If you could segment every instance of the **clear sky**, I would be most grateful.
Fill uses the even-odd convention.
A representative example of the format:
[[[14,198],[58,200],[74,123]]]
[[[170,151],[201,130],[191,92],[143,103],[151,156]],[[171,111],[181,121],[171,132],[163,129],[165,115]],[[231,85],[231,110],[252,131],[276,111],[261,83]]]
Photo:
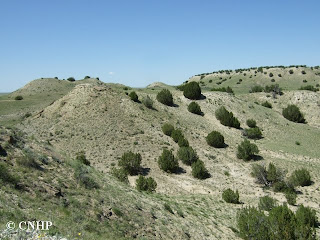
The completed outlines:
[[[34,79],[44,77],[57,77],[61,79],[74,76],[77,80],[87,75],[96,77],[105,82],[116,82],[135,87],[143,87],[155,81],[159,81],[174,85],[179,84],[195,74],[223,69],[230,69],[268,65],[289,65],[293,64],[320,65],[320,1],[273,0],[269,1],[223,0],[112,0],[53,0],[0,0],[0,92],[13,91]]]

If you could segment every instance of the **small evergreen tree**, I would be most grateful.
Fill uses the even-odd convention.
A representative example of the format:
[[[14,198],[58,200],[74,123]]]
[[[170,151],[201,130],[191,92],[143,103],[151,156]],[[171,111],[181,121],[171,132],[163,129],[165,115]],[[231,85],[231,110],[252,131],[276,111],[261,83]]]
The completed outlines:
[[[158,160],[158,164],[160,168],[161,169],[166,172],[172,173],[176,171],[178,169],[179,165],[178,161],[174,156],[172,152],[166,149],[164,149],[161,156],[160,156]]]
[[[192,166],[192,176],[199,179],[205,179],[209,177],[209,173],[204,164],[203,161],[202,161],[198,159],[197,161],[193,162],[191,166]]]
[[[191,165],[198,160],[198,157],[196,151],[191,147],[180,147],[177,154],[178,158],[185,164],[190,166]]]
[[[195,114],[200,115],[202,115],[202,112],[200,106],[199,107],[198,103],[194,102],[191,102],[188,106],[188,111]]]
[[[157,183],[156,182],[153,178],[149,177],[147,178],[141,175],[140,175],[138,179],[136,181],[136,187],[138,191],[145,191],[150,193],[155,191],[156,187],[157,187]]]
[[[143,100],[142,102],[147,108],[152,109],[153,107],[153,100],[148,96],[146,96]]]
[[[194,100],[200,99],[201,95],[201,89],[198,83],[196,82],[188,82],[183,88],[183,93],[186,98]]]
[[[277,201],[271,197],[267,196],[263,196],[265,197],[260,197],[258,206],[260,210],[267,211],[269,211],[277,205],[276,203]]]
[[[173,98],[171,93],[168,89],[164,89],[160,91],[157,95],[157,97],[156,97],[159,102],[163,104],[168,106],[172,106],[173,104]]]
[[[299,123],[305,123],[305,120],[303,115],[300,111],[298,107],[295,105],[289,105],[284,109],[283,109],[282,113],[285,118],[291,121]]]
[[[222,135],[217,131],[213,131],[207,135],[206,140],[208,144],[208,145],[212,146],[216,148],[223,148],[225,144],[224,142],[224,138],[223,135]]]
[[[248,119],[246,122],[248,126],[248,127],[253,128],[257,127],[256,126],[256,121],[253,119]]]
[[[223,190],[222,198],[228,203],[238,204],[240,203],[239,200],[239,195],[238,190],[235,192],[229,188],[224,191]]]
[[[228,112],[223,106],[216,110],[215,115],[216,117],[220,122],[223,125],[236,128],[239,129],[240,127],[240,123],[237,118],[234,117],[232,112]]]
[[[174,129],[171,134],[172,139],[177,143],[178,143],[181,138],[184,138],[182,131],[179,129]]]
[[[163,125],[162,128],[163,133],[168,136],[172,136],[171,135],[174,129],[173,125],[167,123]]]
[[[139,101],[138,96],[135,91],[131,91],[133,92],[130,92],[129,97],[130,97],[132,101],[137,102]]]
[[[118,165],[124,169],[128,174],[133,175],[137,174],[139,171],[141,167],[140,165],[142,159],[140,154],[138,153],[136,153],[136,154],[130,151],[124,153],[118,163]]]
[[[255,154],[259,153],[258,147],[254,144],[250,143],[250,141],[245,139],[239,146],[238,144],[238,149],[237,156],[239,159],[243,159],[243,160],[247,161],[251,159],[252,159]]]
[[[290,182],[295,186],[308,186],[312,184],[311,177],[311,176],[308,170],[304,168],[296,170],[295,170],[290,177]]]
[[[248,137],[250,139],[260,139],[262,137],[262,133],[260,129],[261,128],[255,127],[253,128],[245,129],[244,131],[244,135]]]

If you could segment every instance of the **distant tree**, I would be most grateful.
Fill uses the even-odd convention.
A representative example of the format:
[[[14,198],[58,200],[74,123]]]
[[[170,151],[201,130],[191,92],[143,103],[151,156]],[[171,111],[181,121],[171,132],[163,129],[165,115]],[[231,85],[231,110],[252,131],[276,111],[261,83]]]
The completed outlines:
[[[20,95],[19,95],[15,97],[15,100],[23,100],[23,97]]]
[[[270,104],[268,101],[266,101],[260,105],[263,106],[267,108],[272,108],[271,102]]]
[[[194,100],[200,99],[201,95],[201,89],[198,83],[196,82],[190,82],[186,84],[183,89],[183,93],[186,98]]]
[[[75,78],[73,77],[69,77],[67,80],[71,82],[74,82],[75,80]]]
[[[194,102],[191,102],[188,106],[188,111],[195,114],[200,115],[202,115],[202,112],[200,106],[199,107],[198,103]]]
[[[247,161],[253,158],[255,154],[259,153],[258,147],[254,144],[250,143],[250,141],[246,140],[244,140],[239,146],[238,144],[238,149],[237,156],[239,159],[243,159],[243,160]]]
[[[176,171],[178,169],[179,165],[177,158],[176,160],[172,152],[166,149],[164,149],[161,155],[158,160],[158,164],[161,170],[162,170],[166,172],[172,173]]]
[[[142,159],[140,154],[138,153],[136,153],[136,154],[130,151],[124,153],[119,161],[118,165],[124,169],[128,174],[133,175],[137,174],[139,171],[141,167],[140,165]]]
[[[182,131],[179,129],[174,129],[171,134],[172,139],[177,143],[178,143],[180,138],[184,138]]]
[[[130,92],[129,96],[132,101],[137,102],[139,101],[138,96],[135,91],[131,91],[133,92]]]
[[[163,133],[168,136],[172,136],[171,135],[174,129],[173,125],[172,125],[168,123],[167,123],[163,125],[162,128]]]
[[[220,122],[223,125],[236,128],[239,129],[240,127],[240,123],[237,118],[234,117],[232,112],[228,112],[225,108],[223,106],[216,110],[215,115],[216,117]]]
[[[189,146],[190,147],[180,147],[177,154],[178,158],[185,164],[190,166],[191,165],[198,160],[198,157],[196,152],[193,148]]]
[[[248,119],[246,122],[248,126],[248,127],[253,128],[257,127],[256,126],[256,121],[253,119]]]
[[[205,179],[209,177],[209,173],[204,164],[203,161],[202,161],[198,159],[197,161],[193,162],[191,166],[192,166],[192,176],[199,179]]]
[[[144,97],[142,102],[147,108],[152,109],[153,107],[153,100],[148,96],[145,97],[145,99]]]
[[[289,105],[284,109],[283,109],[282,113],[285,118],[293,122],[301,123],[305,123],[305,120],[303,115],[300,111],[298,107],[295,105]]]
[[[173,104],[173,98],[171,93],[168,89],[164,89],[160,91],[157,95],[157,97],[156,97],[159,102],[163,104],[168,106],[172,106]]]
[[[225,146],[224,139],[223,135],[217,131],[213,131],[207,135],[206,140],[208,144],[208,145],[212,146],[216,148],[223,148]]]

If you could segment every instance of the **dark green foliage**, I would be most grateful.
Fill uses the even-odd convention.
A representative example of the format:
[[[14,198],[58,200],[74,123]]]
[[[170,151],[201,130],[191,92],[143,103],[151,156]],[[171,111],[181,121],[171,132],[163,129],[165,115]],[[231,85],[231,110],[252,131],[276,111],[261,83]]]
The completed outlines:
[[[23,100],[23,97],[20,95],[19,95],[15,97],[15,100]]]
[[[90,78],[90,76],[85,76],[84,79],[86,79]]]
[[[198,103],[194,102],[191,102],[188,106],[188,111],[195,114],[200,115],[202,115],[202,112],[200,107]]]
[[[236,192],[235,192],[229,188],[225,190],[224,189],[222,196],[223,200],[228,203],[238,204],[240,203],[239,200],[239,194],[237,189]]]
[[[5,149],[0,145],[0,156],[7,156],[7,153]]]
[[[172,136],[171,135],[174,129],[173,125],[167,123],[163,125],[162,128],[163,133],[168,136]]]
[[[172,139],[177,143],[179,142],[180,138],[184,138],[182,131],[179,129],[174,129],[171,134]]]
[[[217,131],[213,131],[207,135],[206,140],[208,144],[208,145],[212,146],[216,148],[223,148],[225,146],[224,139],[223,135],[222,135]]]
[[[253,119],[248,119],[246,122],[248,126],[248,127],[253,128],[257,127],[256,126],[256,121]]]
[[[273,77],[273,73],[269,73],[269,77]]]
[[[295,105],[289,105],[284,109],[283,109],[282,113],[285,118],[291,121],[299,123],[305,123],[305,120],[303,115],[300,111],[298,107]]]
[[[172,106],[173,104],[173,98],[171,93],[168,89],[164,89],[160,91],[157,95],[157,97],[156,97],[159,102],[163,104],[168,106]]]
[[[289,192],[294,192],[294,188],[293,185],[292,185],[288,182],[283,181],[279,181],[274,183],[273,182],[272,188],[273,186],[273,191],[276,192],[284,192],[282,193]]]
[[[271,184],[275,184],[274,183],[283,181],[284,175],[283,171],[280,171],[282,170],[276,168],[276,167],[273,163],[269,163],[267,173],[267,179]]]
[[[268,218],[267,217],[262,211],[260,211],[253,207],[247,207],[249,208],[244,208],[240,210],[237,214],[237,225],[239,230],[239,234],[241,238],[248,240],[269,240]]]
[[[82,164],[77,164],[75,168],[74,176],[78,183],[79,183],[85,187],[85,188],[90,189],[99,188],[99,186],[97,182],[94,179],[90,170],[90,167]]]
[[[76,156],[76,160],[85,165],[86,165],[90,166],[90,162],[86,157],[84,152],[82,151],[80,152],[78,152]]]
[[[196,82],[189,82],[184,86],[183,91],[184,96],[189,99],[196,100],[201,98],[201,89],[198,83]]]
[[[301,72],[304,76],[306,73],[303,69]]]
[[[124,153],[118,163],[118,165],[124,169],[128,174],[133,175],[137,174],[139,171],[141,167],[140,165],[142,159],[140,154],[138,153],[136,153],[136,154],[130,151]]]
[[[137,102],[139,101],[138,96],[135,91],[131,91],[133,92],[130,92],[129,96],[132,101]]]
[[[183,137],[180,137],[178,141],[178,146],[181,147],[188,147],[189,145],[189,143],[187,139]]]
[[[263,92],[264,90],[262,86],[256,85],[250,88],[252,89],[248,92],[252,93],[259,92]]]
[[[11,184],[15,186],[17,186],[18,182],[19,182],[19,178],[11,174],[8,169],[6,164],[2,162],[0,162],[0,183],[6,184],[5,183]]]
[[[287,240],[296,239],[295,234],[295,216],[293,212],[286,206],[288,205],[284,205],[282,206],[278,206],[273,208],[269,213],[269,233],[270,239],[276,239]]]
[[[315,92],[319,91],[319,88],[315,88],[315,87],[311,85],[306,85],[308,86],[304,86],[300,87],[299,91],[300,90],[306,90]]]
[[[282,75],[280,74],[278,74],[278,77],[282,77]]]
[[[286,193],[285,191],[285,196],[287,200],[288,204],[293,205],[297,204],[296,203],[296,199],[297,195],[295,192],[287,191]]]
[[[273,85],[269,85],[265,86],[264,92],[265,91],[266,93],[270,93],[271,92],[276,95],[276,94],[281,95],[283,94],[282,90],[279,86],[278,84],[271,84]]]
[[[117,208],[113,207],[112,209],[116,216],[117,215],[119,217],[123,216],[123,214],[121,210]]]
[[[136,181],[136,187],[138,191],[145,191],[151,193],[149,192],[154,192],[157,186],[157,184],[155,180],[153,178],[149,177],[147,178],[141,175],[140,175],[138,179]]]
[[[290,183],[291,183],[295,186],[308,186],[312,184],[311,177],[311,176],[308,170],[303,168],[301,169],[295,170],[290,177]]]
[[[223,87],[221,88],[212,88],[211,91],[215,91],[226,92],[232,94],[234,94],[234,92],[231,87],[228,86],[227,88]],[[240,80],[239,81],[240,83]]]
[[[228,112],[225,108],[223,106],[216,110],[215,115],[216,117],[220,122],[223,125],[236,128],[239,129],[240,127],[240,123],[237,118],[234,117],[232,112]]]
[[[194,161],[191,166],[192,166],[192,176],[199,179],[205,179],[209,177],[209,173],[204,164],[203,161],[202,161],[198,159],[195,163]]]
[[[258,206],[260,210],[267,211],[269,211],[277,205],[277,201],[271,197],[267,196],[263,196],[265,197],[260,197]]]
[[[185,164],[190,166],[191,165],[198,160],[198,158],[197,154],[193,148],[191,147],[180,147],[177,154],[178,158]]]
[[[262,184],[269,187],[270,183],[267,178],[267,171],[265,167],[257,164],[253,164],[252,167],[252,173],[251,171],[252,176],[256,178],[257,183]]]
[[[122,182],[126,183],[130,182],[128,180],[128,175],[127,171],[122,168],[112,168],[111,171],[111,175],[118,179],[118,180]]]
[[[260,129],[258,127],[254,127],[254,128],[245,129],[244,131],[244,135],[248,137],[250,139],[260,139],[262,137],[262,133]]]
[[[247,161],[253,158],[255,154],[259,153],[258,147],[254,144],[250,143],[250,141],[246,139],[239,145],[238,144],[238,149],[237,156],[239,159],[243,159],[243,160]]]
[[[292,74],[295,72],[293,70],[289,70],[289,73]]]
[[[318,223],[317,217],[315,211],[308,207],[305,207],[301,204],[296,212],[296,233],[297,239],[316,239],[316,235],[315,228],[317,227]]]
[[[75,78],[73,77],[69,77],[67,80],[71,82],[74,82],[75,80]]]
[[[148,96],[145,97],[145,99],[144,97],[142,102],[147,108],[152,109],[153,107],[153,100]]]
[[[158,164],[160,168],[161,169],[166,172],[172,173],[176,171],[178,169],[179,165],[178,161],[174,156],[172,152],[166,149],[164,149],[161,156],[160,156],[158,160]]]
[[[268,101],[266,101],[260,105],[263,106],[267,108],[272,108],[271,102],[270,104]]]

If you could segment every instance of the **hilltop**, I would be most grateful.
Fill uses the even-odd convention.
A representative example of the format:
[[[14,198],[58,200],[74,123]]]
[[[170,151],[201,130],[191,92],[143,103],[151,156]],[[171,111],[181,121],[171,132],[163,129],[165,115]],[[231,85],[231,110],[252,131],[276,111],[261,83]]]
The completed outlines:
[[[320,133],[320,92],[316,91],[299,90],[302,86],[311,85],[317,88],[320,83],[320,71],[319,67],[292,66],[290,67],[268,67],[215,72],[191,77],[187,82],[197,81],[202,89],[203,98],[196,100],[204,114],[203,116],[194,114],[188,111],[188,106],[192,101],[184,96],[183,92],[176,87],[158,83],[151,84],[143,89],[133,89],[122,85],[106,84],[96,79],[88,79],[72,82],[54,79],[41,79],[33,81],[10,95],[1,96],[0,104],[4,104],[7,99],[11,101],[10,110],[0,112],[0,119],[13,119],[26,112],[30,113],[14,123],[19,130],[2,129],[1,146],[7,144],[8,156],[0,159],[11,162],[13,171],[24,179],[24,171],[30,179],[40,179],[33,190],[23,192],[6,188],[2,201],[11,201],[17,196],[24,200],[34,196],[34,206],[38,207],[44,204],[41,199],[51,193],[48,189],[43,193],[42,188],[53,181],[55,189],[61,189],[63,196],[50,198],[53,218],[57,223],[56,232],[74,237],[77,231],[83,231],[84,239],[138,238],[157,239],[239,239],[236,223],[236,217],[238,210],[248,206],[258,206],[259,197],[268,195],[276,199],[279,204],[287,202],[284,194],[261,186],[251,174],[253,165],[258,163],[267,166],[270,162],[285,170],[285,175],[290,176],[293,171],[304,166],[310,173],[314,182],[311,186],[297,188],[299,192],[296,205],[289,207],[295,212],[300,204],[311,207],[320,217],[320,158],[319,139]],[[157,161],[164,149],[170,149],[176,157],[179,145],[163,133],[162,126],[168,122],[181,131],[210,173],[210,178],[200,180],[193,177],[191,167],[180,162],[180,173],[166,173],[159,168]],[[154,179],[157,184],[156,193],[146,194],[135,189],[137,175],[129,177],[129,183],[125,184],[117,180],[111,173],[112,168],[116,166],[123,153],[129,151],[141,154],[143,174]],[[254,119],[261,130],[263,138],[250,141],[256,144],[260,151],[255,161],[245,161],[237,158],[238,145],[245,139],[243,132],[247,127],[247,119]],[[83,152],[90,163],[89,171],[100,187],[96,189],[86,189],[78,183],[74,176],[77,169],[75,162],[78,152]],[[37,155],[47,155],[50,161],[46,164],[39,164],[46,170],[42,172],[25,170],[12,159],[25,155],[24,148],[31,149]],[[237,129],[222,125],[214,114],[222,105],[239,120],[241,128]],[[292,122],[283,117],[282,111],[289,103],[299,107],[306,120],[306,124]],[[206,143],[206,136],[213,130],[220,132],[223,136],[226,144],[225,148],[213,148]],[[222,192],[228,188],[239,190],[241,204],[229,204],[222,200]],[[167,106],[157,101],[157,94],[164,88],[170,89],[173,96],[174,106]],[[249,93],[253,86],[264,87],[277,83],[283,94],[274,94],[262,91]],[[146,107],[143,103],[132,101],[128,95],[134,90],[142,102],[148,96],[153,102],[152,108]],[[21,146],[10,146],[7,139],[11,134],[20,136]],[[63,226],[67,222],[71,222],[81,214],[78,226],[71,230]],[[234,94],[211,90],[211,88],[232,87]],[[77,208],[85,208],[89,215],[75,213]],[[33,215],[19,208],[19,214],[13,214],[17,219],[20,214]],[[59,205],[59,214],[53,214],[54,205]],[[271,103],[272,109],[262,105],[265,101]],[[22,95],[24,100],[13,100],[16,95]],[[25,200],[28,209],[32,208],[29,200]],[[49,216],[42,212],[39,216]],[[59,158],[59,162],[50,160]]]

